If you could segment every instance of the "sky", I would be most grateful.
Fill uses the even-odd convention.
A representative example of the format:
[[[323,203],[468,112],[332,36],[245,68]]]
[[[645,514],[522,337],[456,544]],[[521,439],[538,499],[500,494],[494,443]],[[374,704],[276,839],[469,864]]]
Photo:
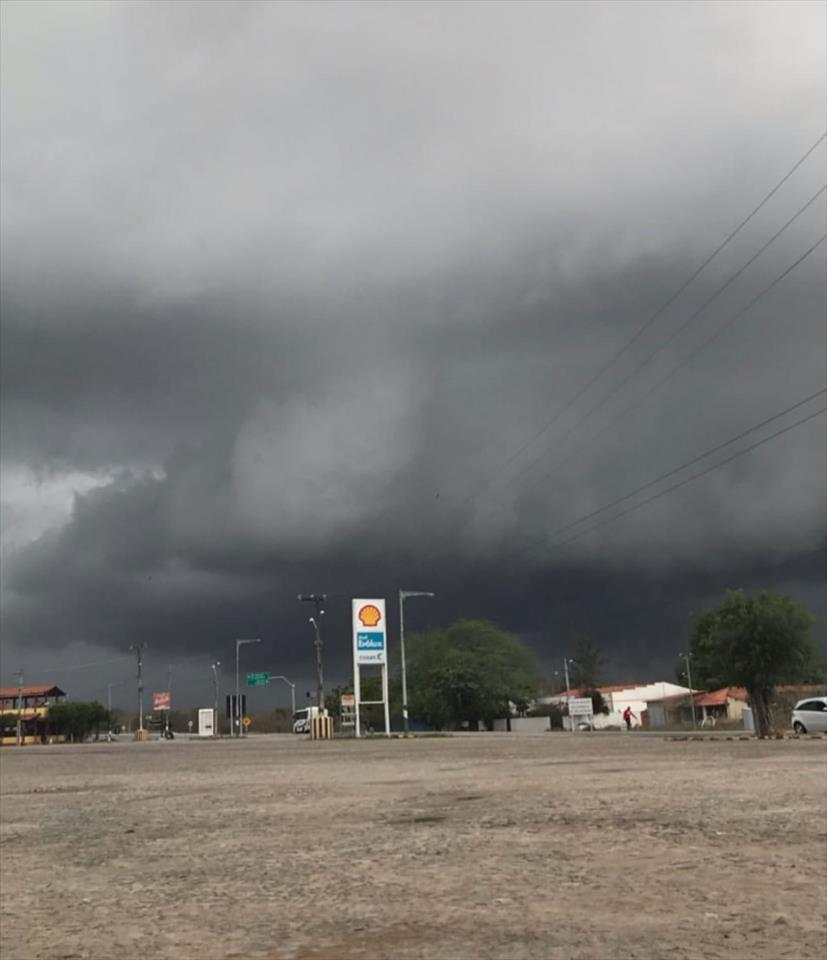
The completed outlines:
[[[414,631],[466,618],[491,618],[533,648],[551,681],[579,636],[591,639],[607,657],[606,681],[673,679],[676,654],[686,646],[692,614],[730,587],[779,590],[807,604],[824,648],[826,507],[825,156],[827,77],[824,3],[132,3],[6,1],[2,6],[0,492],[0,681],[57,682],[72,696],[135,700],[131,644],[146,642],[146,688],[165,689],[171,674],[178,705],[212,704],[212,662],[221,661],[221,693],[234,682],[234,638],[259,637],[262,643],[243,649],[241,668],[283,674],[296,683],[300,702],[314,685],[313,633],[298,592],[328,593],[322,628],[327,683],[350,680],[350,598],[387,597],[393,644],[398,589],[430,590],[436,598],[407,602],[406,625]],[[284,684],[251,692],[252,709],[290,703]]]

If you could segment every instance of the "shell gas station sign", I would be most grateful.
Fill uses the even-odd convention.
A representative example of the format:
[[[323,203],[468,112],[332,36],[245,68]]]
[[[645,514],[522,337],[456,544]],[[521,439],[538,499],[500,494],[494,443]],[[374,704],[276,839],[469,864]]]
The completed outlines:
[[[353,639],[355,663],[362,665],[385,665],[387,661],[387,643],[385,609],[385,599],[360,600],[355,598],[352,605],[353,613]]]
[[[353,722],[356,737],[361,736],[360,709],[363,704],[381,704],[384,708],[385,734],[390,737],[390,723],[388,685],[386,612],[385,599],[352,599],[352,606],[354,686],[353,705]],[[361,691],[361,669],[371,667],[379,667],[381,672],[381,700],[362,700]]]

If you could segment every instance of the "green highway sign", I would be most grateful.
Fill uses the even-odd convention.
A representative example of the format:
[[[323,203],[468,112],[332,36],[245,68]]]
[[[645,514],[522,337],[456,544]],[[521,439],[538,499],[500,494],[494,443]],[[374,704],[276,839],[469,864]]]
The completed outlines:
[[[270,676],[269,672],[256,672],[247,674],[247,686],[269,686],[270,680]]]

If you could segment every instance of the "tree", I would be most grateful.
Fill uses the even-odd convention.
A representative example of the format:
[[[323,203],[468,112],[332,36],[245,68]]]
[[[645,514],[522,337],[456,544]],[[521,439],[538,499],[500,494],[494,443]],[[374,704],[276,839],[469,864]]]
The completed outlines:
[[[93,732],[99,733],[101,729],[108,726],[109,714],[105,707],[97,701],[87,703],[81,702],[73,702],[57,704],[50,706],[48,712],[48,721],[53,732],[67,736],[74,742],[82,742]]]
[[[813,619],[803,606],[790,598],[768,592],[749,595],[742,590],[728,591],[716,606],[701,613],[693,624],[690,650],[693,658],[693,682],[710,690],[729,685],[743,686],[747,690],[757,733],[762,736],[768,735],[772,724],[770,701],[777,684],[799,682],[817,660],[817,652],[810,633]]]
[[[574,687],[581,687],[591,691],[599,685],[607,660],[587,637],[579,637],[575,645],[573,658],[574,662],[571,665],[571,681]]]
[[[524,710],[542,686],[542,678],[534,655],[515,638],[488,621],[462,620],[445,629],[430,631],[409,637],[407,659],[411,715],[437,730],[466,723],[475,730],[480,720],[490,726],[496,718],[509,715],[511,702]]]

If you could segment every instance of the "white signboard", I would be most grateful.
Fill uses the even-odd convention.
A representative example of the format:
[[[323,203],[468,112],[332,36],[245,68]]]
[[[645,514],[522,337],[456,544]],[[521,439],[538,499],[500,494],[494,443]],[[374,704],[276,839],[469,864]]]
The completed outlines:
[[[352,607],[354,663],[361,665],[385,665],[387,661],[387,643],[385,605],[385,599],[353,599]]]
[[[209,708],[199,708],[198,715],[198,735],[204,737],[212,737],[214,734],[214,723],[215,713],[213,709]]]
[[[569,716],[591,716],[593,713],[593,704],[591,698],[573,698],[568,700],[568,708]]]

